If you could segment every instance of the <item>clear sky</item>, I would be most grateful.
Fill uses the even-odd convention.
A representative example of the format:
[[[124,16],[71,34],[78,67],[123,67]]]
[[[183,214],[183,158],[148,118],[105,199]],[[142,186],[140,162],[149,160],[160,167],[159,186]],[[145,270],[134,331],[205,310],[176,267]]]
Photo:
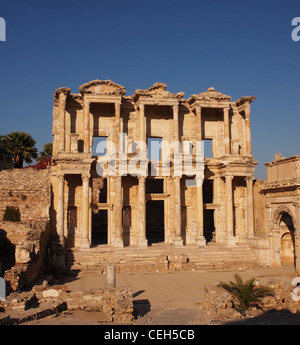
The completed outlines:
[[[0,0],[0,16],[6,20],[6,42],[0,42],[0,134],[6,134],[12,131],[24,131],[30,133],[37,142],[38,151],[42,149],[44,144],[52,140],[52,117],[53,91],[59,87],[66,86],[76,93],[81,84],[96,79],[109,79],[126,87],[129,96],[138,88],[147,88],[159,81],[167,84],[168,90],[172,92],[185,92],[185,97],[204,91],[213,85],[216,90],[232,96],[233,101],[245,95],[258,97],[251,107],[252,147],[253,155],[259,163],[255,176],[259,178],[266,178],[265,162],[273,161],[275,153],[280,152],[286,157],[300,153],[300,43],[292,40],[292,19],[300,16],[300,0],[218,0],[212,1],[196,0],[108,1],[97,0],[73,1],[55,0]]]

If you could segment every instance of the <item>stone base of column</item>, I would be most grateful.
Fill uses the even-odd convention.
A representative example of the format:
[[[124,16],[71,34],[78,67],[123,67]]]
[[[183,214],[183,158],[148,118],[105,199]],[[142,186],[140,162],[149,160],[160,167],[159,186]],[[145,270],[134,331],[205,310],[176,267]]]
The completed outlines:
[[[139,249],[147,248],[148,247],[148,243],[147,239],[141,239],[143,238],[139,239],[138,238],[138,242],[137,245]]]
[[[174,240],[174,247],[183,247],[183,239],[180,237],[176,238]]]
[[[118,248],[123,248],[124,246],[123,240],[121,238],[117,238],[115,239],[114,239],[113,243],[113,247]]]
[[[82,239],[80,245],[80,249],[88,249],[90,248],[90,244],[88,239]]]
[[[227,237],[226,242],[228,247],[232,247],[236,246],[236,238],[233,236],[231,235]]]
[[[197,239],[197,246],[200,247],[206,247],[206,240],[204,236],[199,236]]]

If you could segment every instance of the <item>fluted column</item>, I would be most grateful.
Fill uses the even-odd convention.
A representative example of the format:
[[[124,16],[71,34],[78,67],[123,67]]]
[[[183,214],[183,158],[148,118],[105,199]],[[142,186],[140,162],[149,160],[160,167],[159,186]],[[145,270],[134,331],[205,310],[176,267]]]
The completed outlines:
[[[148,246],[148,242],[146,238],[146,201],[145,184],[146,178],[143,176],[139,176],[138,179],[139,182],[138,187],[138,213],[139,217],[138,230],[138,247],[141,248],[145,248]]]
[[[230,153],[230,130],[229,113],[229,108],[225,108],[223,109],[224,117],[224,147],[225,155],[231,154]]]
[[[89,234],[89,180],[90,176],[88,175],[83,175],[82,178],[82,226],[81,239],[80,248],[85,249],[89,248],[90,247]]]
[[[227,236],[227,242],[228,246],[234,246],[236,243],[236,239],[234,236],[234,223],[233,216],[234,218],[233,209],[233,193],[232,186],[233,176],[225,176],[226,184],[226,216]]]
[[[63,175],[58,175],[58,190],[57,197],[58,195],[57,206],[57,232],[59,239],[60,243],[63,247],[65,243],[64,234],[64,175],[62,174]]]
[[[90,102],[86,100],[84,100],[83,103],[83,135],[84,147],[84,151],[85,153],[89,153],[91,148],[90,137]]]
[[[180,177],[176,176],[174,178],[174,195],[175,199],[174,212],[175,228],[174,245],[179,247],[183,246],[183,240],[181,236],[181,198],[180,181]]]
[[[66,100],[67,96],[65,93],[61,92],[59,95],[59,151],[65,151],[65,118]]]
[[[248,176],[247,178],[246,176],[246,183],[247,203],[247,229],[248,237],[250,237],[250,238],[254,236],[254,214],[253,195],[253,178],[252,176]]]
[[[116,247],[120,247],[120,248],[124,247],[123,241],[122,216],[122,177],[118,175],[115,179],[115,206],[114,204],[115,210],[115,237],[113,242],[113,246]]]

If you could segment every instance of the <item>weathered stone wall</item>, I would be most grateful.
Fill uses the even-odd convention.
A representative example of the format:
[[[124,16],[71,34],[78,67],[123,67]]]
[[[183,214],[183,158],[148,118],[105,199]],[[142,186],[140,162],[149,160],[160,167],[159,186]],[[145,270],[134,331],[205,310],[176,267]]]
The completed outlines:
[[[19,207],[22,223],[29,223],[33,224],[41,219],[49,219],[49,209],[51,201],[51,195],[50,172],[49,168],[37,171],[32,168],[28,168],[24,169],[13,169],[0,171],[0,221],[2,221],[5,210],[7,206]]]
[[[45,257],[50,229],[50,220],[49,211],[51,204],[51,189],[50,170],[46,169],[38,171],[32,168],[15,169],[0,171],[0,228],[1,232],[0,245],[3,250],[0,254],[0,260],[2,268],[2,276],[5,270],[4,278],[8,281],[10,289],[14,291],[20,291],[24,287],[32,284],[45,264]],[[15,222],[7,221],[2,221],[6,207],[15,207],[19,208],[20,214],[20,221]],[[14,260],[10,257],[14,254]]]

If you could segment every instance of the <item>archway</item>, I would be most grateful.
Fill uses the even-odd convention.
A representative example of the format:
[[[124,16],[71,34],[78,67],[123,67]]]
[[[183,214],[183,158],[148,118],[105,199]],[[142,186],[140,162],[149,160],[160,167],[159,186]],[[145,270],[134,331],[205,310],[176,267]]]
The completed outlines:
[[[281,236],[281,253],[280,258],[282,266],[283,265],[294,265],[295,263],[295,230],[292,216],[288,213],[287,212],[283,212],[281,216],[279,225]]]

